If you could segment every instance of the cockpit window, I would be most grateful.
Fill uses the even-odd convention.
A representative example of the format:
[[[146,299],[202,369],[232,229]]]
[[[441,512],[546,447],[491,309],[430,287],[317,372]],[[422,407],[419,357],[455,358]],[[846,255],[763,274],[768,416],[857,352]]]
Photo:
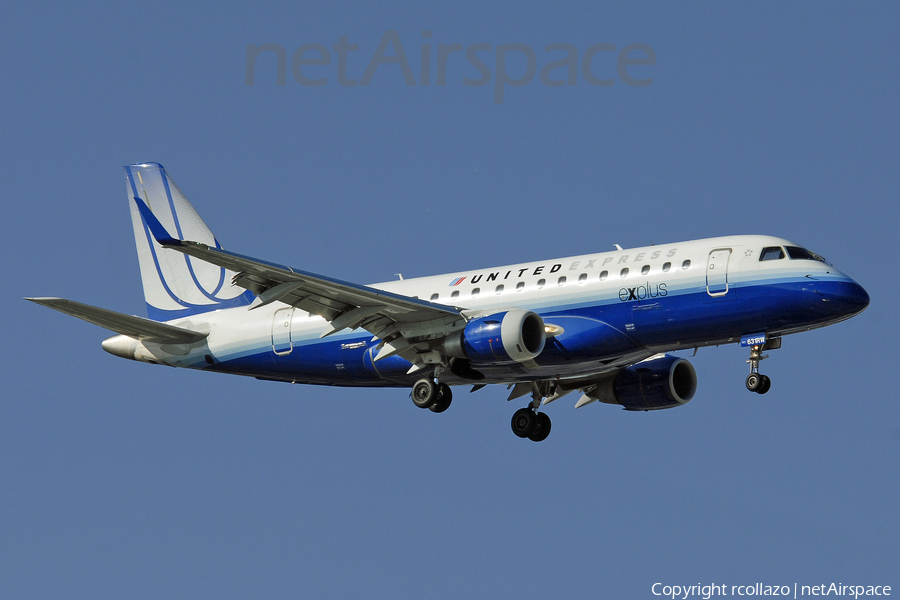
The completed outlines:
[[[778,246],[774,247],[767,247],[763,249],[760,255],[760,261],[764,261],[781,259],[785,256],[784,252],[781,247]]]
[[[790,246],[786,246],[787,253],[791,259],[810,260],[815,260],[830,265],[830,263],[821,256],[802,247]]]

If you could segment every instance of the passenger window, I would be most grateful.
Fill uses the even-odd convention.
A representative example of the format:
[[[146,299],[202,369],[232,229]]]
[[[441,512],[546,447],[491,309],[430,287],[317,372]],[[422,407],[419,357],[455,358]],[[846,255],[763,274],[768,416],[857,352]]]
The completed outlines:
[[[504,289],[504,285],[501,284],[496,287],[495,292],[498,295],[502,293]]]
[[[545,279],[541,278],[543,279],[539,279],[537,283],[537,287],[540,289],[543,288],[546,282]]]
[[[775,246],[777,247],[767,247],[763,249],[760,255],[760,261],[764,261],[782,259],[785,255],[781,247]]]
[[[523,282],[519,282],[516,287],[516,291],[519,292],[520,292],[524,289],[525,285],[525,283]]]
[[[642,268],[641,274],[643,275],[647,275],[649,273],[650,269],[650,265],[644,265]]]
[[[605,270],[600,273],[600,281],[603,281],[607,279],[608,275],[608,271]]]
[[[665,263],[664,263],[662,268],[663,272],[668,272],[671,268],[671,262],[667,262]]]
[[[683,261],[682,265],[682,269],[685,270],[689,269],[691,265],[691,260],[688,259],[688,260]]]
[[[480,291],[480,288],[475,287],[471,292],[473,297],[479,295]]]
[[[588,276],[587,273],[582,273],[581,275],[580,273],[578,280],[579,284],[583,284],[587,279]]]
[[[451,298],[456,298],[459,296],[459,292],[460,291],[456,290],[451,293]]]
[[[623,278],[627,277],[627,276],[629,272],[629,268],[625,267],[627,268],[623,268],[620,272],[620,277]]]
[[[439,298],[439,294],[437,293],[435,293],[431,295],[430,300],[433,301],[437,300]]]
[[[561,276],[558,280],[558,286],[563,286],[566,282],[567,278],[565,276]]]

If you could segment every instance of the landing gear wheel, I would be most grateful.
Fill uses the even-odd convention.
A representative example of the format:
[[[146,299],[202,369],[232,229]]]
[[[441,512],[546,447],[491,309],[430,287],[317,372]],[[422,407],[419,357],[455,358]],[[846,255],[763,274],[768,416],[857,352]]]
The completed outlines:
[[[450,406],[452,399],[452,391],[448,385],[442,383],[437,386],[437,398],[433,404],[429,408],[432,412],[439,413],[444,412]]]
[[[535,442],[539,442],[545,440],[549,435],[551,428],[551,421],[549,417],[546,413],[538,413],[536,416],[536,421],[532,430],[528,438]]]
[[[754,392],[758,392],[761,387],[763,383],[763,376],[757,373],[751,373],[746,379],[746,386],[749,391]]]
[[[421,379],[415,383],[412,389],[412,400],[417,407],[424,408],[429,408],[438,400],[438,387],[431,379]]]
[[[768,392],[771,386],[771,379],[767,376],[759,373],[759,363],[764,359],[768,358],[768,355],[762,355],[761,352],[766,349],[776,349],[781,347],[781,339],[776,337],[769,340],[762,344],[752,345],[750,357],[747,361],[750,365],[750,373],[746,380],[746,386],[749,391],[764,394]]]
[[[529,407],[525,407],[516,411],[513,416],[511,422],[512,431],[517,436],[521,438],[526,438],[531,435],[535,427],[537,420],[537,416],[533,410]]]

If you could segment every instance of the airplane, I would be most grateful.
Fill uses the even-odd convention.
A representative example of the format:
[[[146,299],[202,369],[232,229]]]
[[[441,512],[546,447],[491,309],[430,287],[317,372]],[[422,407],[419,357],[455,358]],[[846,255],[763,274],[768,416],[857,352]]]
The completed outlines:
[[[366,285],[362,285],[226,251],[160,163],[126,165],[125,180],[149,319],[58,298],[25,298],[31,301],[100,326],[118,334],[103,341],[102,348],[113,355],[142,362],[254,377],[261,380],[332,386],[409,388],[414,405],[440,414],[451,405],[453,386],[507,385],[510,400],[531,397],[511,418],[514,435],[540,442],[548,437],[552,424],[543,406],[578,390],[577,408],[596,402],[619,405],[632,412],[680,407],[694,398],[698,379],[691,362],[670,353],[737,342],[750,350],[746,389],[764,395],[772,380],[758,371],[766,351],[780,348],[784,336],[838,323],[862,312],[870,304],[866,290],[822,257],[786,239],[761,235],[719,237],[606,252]]]

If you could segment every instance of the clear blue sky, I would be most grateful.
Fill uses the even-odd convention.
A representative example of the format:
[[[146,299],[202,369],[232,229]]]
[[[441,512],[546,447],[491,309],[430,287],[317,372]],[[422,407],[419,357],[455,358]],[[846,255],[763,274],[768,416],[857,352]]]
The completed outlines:
[[[900,427],[896,367],[897,234],[900,7],[897,3],[576,3],[462,2],[443,9],[412,2],[383,6],[346,3],[35,3],[0,8],[2,156],[2,388],[0,404],[0,596],[6,598],[547,598],[652,598],[652,583],[809,584],[899,585]],[[554,433],[540,445],[513,437],[505,389],[459,390],[452,408],[440,416],[414,408],[406,391],[302,387],[164,368],[115,359],[99,347],[107,332],[23,301],[22,296],[58,295],[129,313],[145,314],[121,166],[138,161],[161,161],[228,249],[363,283],[407,277],[717,235],[761,232],[785,237],[821,253],[867,288],[873,303],[864,314],[834,327],[791,337],[762,366],[774,383],[766,397],[744,390],[747,352],[735,346],[701,350],[693,360],[701,382],[693,402],[680,409],[636,414],[597,404],[576,410],[568,397],[548,407]],[[305,43],[329,48],[331,65],[301,65],[304,76],[327,79],[321,87],[303,87],[287,68],[285,85],[277,86],[274,53],[258,58],[254,86],[245,85],[247,44],[284,46],[288,59]],[[399,64],[381,64],[367,86],[341,86],[336,45],[342,35],[360,48],[346,58],[346,78],[361,80],[386,31],[397,31],[417,85],[407,86]],[[497,46],[514,42],[534,49],[537,73],[526,85],[503,87],[503,103],[496,103]],[[579,52],[575,86],[548,87],[539,70],[566,53],[544,51],[548,44],[571,44]],[[438,45],[491,45],[478,54],[492,77],[486,86],[464,85],[481,75],[458,51],[448,57],[446,86],[436,86]],[[627,66],[627,75],[653,83],[629,87],[617,71],[616,58],[630,43],[650,46],[656,64]],[[591,86],[581,68],[585,52],[596,43],[616,46],[593,56],[593,75],[613,85]],[[432,44],[430,86],[420,85],[422,42]],[[510,51],[505,66],[512,79],[526,74],[524,54]]]

